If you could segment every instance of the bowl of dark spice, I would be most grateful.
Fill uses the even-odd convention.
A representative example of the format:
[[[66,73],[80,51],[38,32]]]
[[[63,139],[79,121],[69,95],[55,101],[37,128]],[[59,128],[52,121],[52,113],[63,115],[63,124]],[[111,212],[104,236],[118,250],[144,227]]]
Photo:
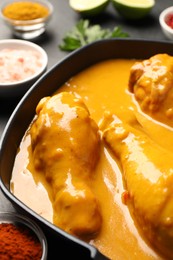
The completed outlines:
[[[45,235],[37,224],[27,217],[24,216],[17,213],[12,213],[4,212],[0,214],[0,259],[3,260],[42,260],[47,260],[47,241]]]
[[[53,10],[53,8],[52,4],[48,1],[44,0],[5,0],[1,5],[1,11],[0,13],[3,20],[11,29],[13,34],[19,38],[26,39],[31,39],[39,36],[46,31],[46,27],[52,16]]]

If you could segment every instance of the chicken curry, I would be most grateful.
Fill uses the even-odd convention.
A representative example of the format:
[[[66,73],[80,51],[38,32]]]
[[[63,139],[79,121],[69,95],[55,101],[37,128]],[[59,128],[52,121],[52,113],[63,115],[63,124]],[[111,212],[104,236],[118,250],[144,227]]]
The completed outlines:
[[[173,259],[173,155],[172,151],[173,85],[173,58],[166,54],[159,54],[143,61],[120,59],[103,61],[88,68],[71,78],[51,96],[41,99],[36,109],[36,114],[21,143],[15,162],[11,182],[11,191],[26,204],[42,216],[67,232],[95,246],[104,254],[112,260],[124,259]]]

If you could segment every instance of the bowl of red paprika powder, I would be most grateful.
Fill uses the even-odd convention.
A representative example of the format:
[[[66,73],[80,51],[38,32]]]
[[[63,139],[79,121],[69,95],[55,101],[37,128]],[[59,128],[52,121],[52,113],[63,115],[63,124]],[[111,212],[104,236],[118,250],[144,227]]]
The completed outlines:
[[[171,6],[162,11],[159,17],[159,20],[161,28],[163,32],[166,37],[167,38],[171,40],[173,40],[173,6]]]
[[[45,235],[37,224],[27,217],[19,214],[20,213],[14,213],[4,212],[0,214],[0,259],[3,260],[13,259],[18,260],[18,259],[23,260],[27,260],[31,259],[36,260],[47,260],[47,241]]]

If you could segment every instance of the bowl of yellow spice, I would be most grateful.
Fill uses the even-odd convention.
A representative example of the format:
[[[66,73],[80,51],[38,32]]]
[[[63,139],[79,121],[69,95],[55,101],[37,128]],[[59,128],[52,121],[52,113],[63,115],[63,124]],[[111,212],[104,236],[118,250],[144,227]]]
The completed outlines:
[[[12,33],[19,38],[26,39],[31,39],[39,36],[43,33],[45,32],[47,23],[48,23],[52,15],[53,11],[53,7],[51,3],[49,1],[45,0],[5,0],[1,6],[1,16],[5,23],[12,29]]]

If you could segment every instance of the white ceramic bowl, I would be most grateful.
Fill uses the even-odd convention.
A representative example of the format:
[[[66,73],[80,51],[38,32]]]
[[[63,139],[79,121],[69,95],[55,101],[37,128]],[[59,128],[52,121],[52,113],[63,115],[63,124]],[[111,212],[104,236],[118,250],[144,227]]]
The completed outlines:
[[[173,6],[171,6],[162,11],[159,17],[159,20],[161,28],[163,32],[166,37],[167,38],[171,40],[173,40],[173,22],[172,23],[172,29],[171,26],[167,24],[167,22],[170,18],[170,14],[172,18],[173,21],[173,18]]]
[[[9,39],[0,40],[0,93],[0,99],[5,97],[10,98],[21,96],[28,90],[43,73],[47,70],[48,58],[47,54],[43,48],[34,43],[25,40]],[[29,70],[35,68],[37,69],[28,74],[23,71]],[[6,56],[2,53],[7,49],[7,58],[3,56]],[[19,74],[17,79],[14,79],[16,71]],[[23,79],[20,78],[20,73],[23,73],[26,77],[23,76]],[[22,62],[19,64],[18,60],[21,56]],[[13,77],[11,82],[9,77]],[[33,56],[33,60],[31,54],[38,56]],[[39,66],[36,65],[39,61]],[[2,60],[1,55],[3,58],[3,63]],[[7,79],[3,78],[7,77]],[[16,62],[16,67],[15,65]]]
[[[4,8],[8,5],[13,4],[19,2],[28,2],[28,0],[4,0],[2,4],[1,3],[0,13],[1,17],[6,24],[11,28],[13,34],[19,38],[27,40],[32,39],[39,36],[43,33],[45,32],[47,24],[52,16],[53,10],[53,5],[47,0],[29,0],[29,2],[39,4],[48,9],[48,15],[42,18],[33,19],[29,20],[17,20],[9,18],[6,17],[3,13]]]
[[[6,212],[0,212],[0,224],[12,224],[18,228],[19,227],[21,231],[26,232],[27,230],[31,232],[30,235],[34,237],[37,237],[40,243],[42,251],[41,259],[39,260],[47,260],[48,249],[47,240],[41,228],[31,219],[25,216],[18,213]],[[9,231],[9,235],[14,236],[12,232],[10,233]],[[9,236],[9,241],[10,241],[10,237]],[[21,254],[21,258],[22,260],[22,256]],[[21,241],[20,242],[21,244]]]

